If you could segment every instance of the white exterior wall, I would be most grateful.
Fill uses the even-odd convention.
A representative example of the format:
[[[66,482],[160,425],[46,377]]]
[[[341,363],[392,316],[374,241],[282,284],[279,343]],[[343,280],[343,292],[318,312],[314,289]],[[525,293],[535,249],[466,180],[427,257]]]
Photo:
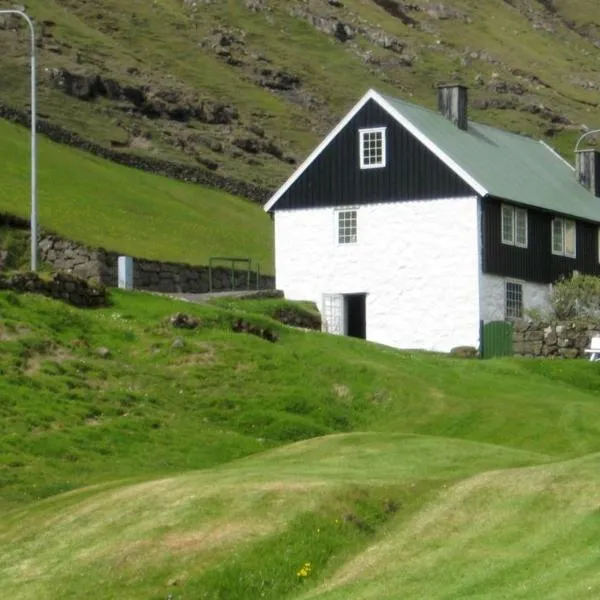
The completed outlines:
[[[522,285],[523,295],[523,307],[524,311],[533,309],[546,313],[550,311],[549,294],[551,287],[549,284],[543,284],[533,283],[516,279],[493,275],[485,274],[481,274],[480,281],[480,310],[481,318],[486,322],[501,320],[505,320],[505,287],[506,281],[513,281]]]
[[[448,351],[456,345],[479,345],[479,305],[478,206],[477,197],[452,199],[387,203],[350,207],[357,210],[357,243],[338,245],[337,240],[337,211],[332,208],[275,210],[276,279],[278,288],[283,290],[288,299],[312,300],[322,309],[322,294],[366,293],[366,320],[368,340],[396,347]]]

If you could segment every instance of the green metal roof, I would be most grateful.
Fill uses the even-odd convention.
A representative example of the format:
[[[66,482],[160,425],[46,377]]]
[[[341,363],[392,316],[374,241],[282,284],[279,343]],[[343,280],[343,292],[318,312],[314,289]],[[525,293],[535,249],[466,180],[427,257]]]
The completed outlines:
[[[378,93],[393,109],[408,121],[436,147],[446,155],[491,195],[525,205],[600,223],[600,199],[577,182],[574,169],[543,142],[470,121],[467,131],[460,130],[439,113]]]

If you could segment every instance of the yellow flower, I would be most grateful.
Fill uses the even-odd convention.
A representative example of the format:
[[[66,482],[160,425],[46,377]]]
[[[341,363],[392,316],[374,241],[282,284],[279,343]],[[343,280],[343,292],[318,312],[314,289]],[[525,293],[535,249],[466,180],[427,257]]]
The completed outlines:
[[[303,566],[301,567],[297,573],[297,577],[307,577],[310,573],[312,567],[310,562],[305,562]]]

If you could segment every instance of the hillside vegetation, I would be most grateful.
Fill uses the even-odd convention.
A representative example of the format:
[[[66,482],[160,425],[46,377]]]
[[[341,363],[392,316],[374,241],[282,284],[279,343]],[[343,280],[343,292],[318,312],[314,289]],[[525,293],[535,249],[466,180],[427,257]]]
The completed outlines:
[[[0,293],[0,579],[1,595],[16,598],[225,598],[229,599],[394,598],[400,589],[405,598],[597,598],[600,582],[596,548],[600,411],[597,401],[600,371],[590,362],[514,359],[475,361],[418,352],[402,352],[356,340],[290,329],[267,317],[274,304],[230,300],[214,305],[194,305],[148,294],[115,292],[113,307],[85,312],[45,298]],[[231,329],[239,318],[278,333],[275,343]],[[182,310],[202,321],[196,330],[173,329],[168,316]]]
[[[207,264],[210,256],[245,256],[260,264],[263,272],[272,272],[273,264],[271,222],[260,206],[222,192],[171,180],[114,164],[41,138],[39,149],[38,191],[39,219],[41,226],[70,239],[144,258],[200,264]],[[0,120],[0,154],[3,158],[0,173],[0,211],[28,218],[30,214],[29,189],[29,137],[25,129]]]
[[[599,127],[600,53],[600,18],[596,0],[453,0],[441,3],[424,0],[346,0],[332,3],[319,0],[156,0],[152,2],[122,2],[115,0],[31,0],[26,9],[38,21],[40,62],[40,114],[80,135],[125,152],[147,154],[196,164],[219,173],[276,187],[353,103],[371,86],[433,108],[435,104],[434,87],[437,82],[459,81],[470,86],[471,116],[477,120],[546,138],[570,158],[576,138],[585,127]],[[27,33],[16,19],[0,21],[0,103],[21,109],[28,104],[28,81],[26,69]]]

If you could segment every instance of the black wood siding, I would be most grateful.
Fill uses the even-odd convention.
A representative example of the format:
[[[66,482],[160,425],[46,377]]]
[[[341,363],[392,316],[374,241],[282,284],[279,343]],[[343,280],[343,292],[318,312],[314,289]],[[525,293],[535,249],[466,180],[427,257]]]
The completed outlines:
[[[281,209],[354,205],[390,201],[457,197],[474,194],[473,190],[459,177],[371,99],[354,117],[300,176],[277,202],[273,209]],[[359,128],[387,126],[387,167],[374,169],[360,169],[359,154]]]
[[[523,248],[502,244],[501,239],[501,200],[486,198],[482,202],[483,259],[482,272],[542,283],[553,283],[562,276],[568,276],[575,270],[587,274],[600,275],[600,265],[598,261],[598,225],[576,220],[576,258],[569,258],[552,254],[551,247],[551,228],[552,214],[528,207],[528,248]]]

